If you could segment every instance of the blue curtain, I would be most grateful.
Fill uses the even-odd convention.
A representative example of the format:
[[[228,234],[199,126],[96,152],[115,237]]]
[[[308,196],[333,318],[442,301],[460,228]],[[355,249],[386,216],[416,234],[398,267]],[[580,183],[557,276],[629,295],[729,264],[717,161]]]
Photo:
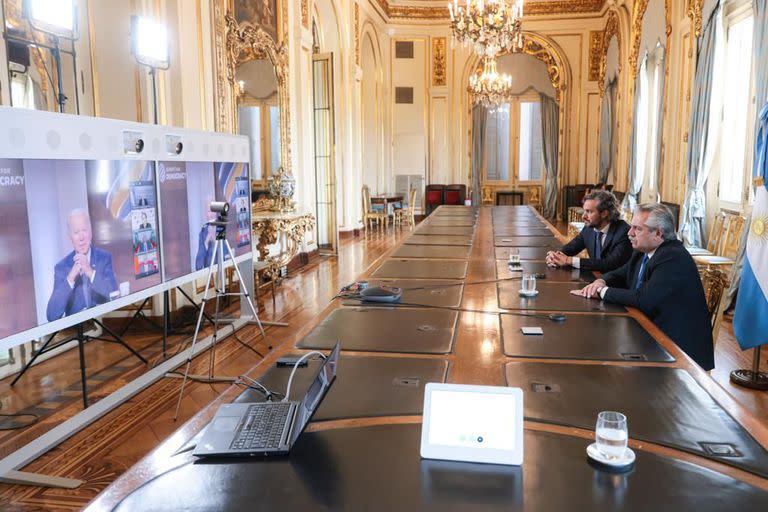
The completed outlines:
[[[631,129],[630,149],[628,164],[628,188],[626,193],[622,202],[622,207],[627,208],[633,212],[637,202],[637,198],[641,189],[643,180],[643,175],[642,170],[638,168],[636,151],[638,134],[637,131],[638,108],[640,95],[641,79],[646,73],[646,65],[647,59],[644,59],[635,79],[633,105],[633,121]]]
[[[717,18],[721,6],[717,5],[713,11],[699,38],[697,45],[696,68],[694,79],[687,158],[687,192],[682,208],[681,222],[679,235],[687,246],[702,247],[704,243],[705,201],[705,186],[709,171],[705,163],[708,145],[712,85],[716,48]]]
[[[471,171],[471,199],[473,205],[481,205],[481,192],[480,187],[484,153],[484,144],[486,132],[488,109],[481,105],[475,105],[472,110],[472,148]]]
[[[557,183],[558,167],[559,121],[559,107],[556,101],[547,95],[540,93],[542,137],[542,149],[544,165],[546,172],[545,192],[543,209],[543,213],[546,218],[553,219],[556,214],[558,189]]]
[[[606,183],[613,164],[613,154],[614,150],[613,131],[614,120],[616,77],[614,77],[607,85],[605,89],[601,107],[600,136],[599,144],[600,150],[599,170],[598,181],[601,183]]]
[[[752,3],[754,20],[753,25],[753,57],[755,84],[755,95],[756,113],[757,115],[768,100],[768,0],[753,0]],[[744,257],[751,219],[750,214],[743,230],[738,253],[732,271],[731,284],[726,297],[726,309],[730,309],[735,303],[735,297],[739,286]],[[760,122],[758,115],[755,121],[755,135]]]

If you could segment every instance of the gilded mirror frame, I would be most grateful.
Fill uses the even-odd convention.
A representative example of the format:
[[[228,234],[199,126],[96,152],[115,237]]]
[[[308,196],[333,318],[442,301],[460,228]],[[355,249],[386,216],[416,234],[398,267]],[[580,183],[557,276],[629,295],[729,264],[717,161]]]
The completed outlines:
[[[237,67],[248,61],[267,58],[273,65],[277,82],[280,130],[280,149],[281,165],[286,172],[291,173],[289,92],[288,87],[289,61],[287,40],[285,36],[288,32],[288,23],[287,2],[283,0],[276,0],[277,10],[277,41],[265,30],[248,22],[238,22],[234,16],[234,0],[215,0],[214,7],[215,31],[215,52],[217,69],[216,92],[216,131],[238,133],[238,89],[236,74]],[[269,172],[262,172],[262,183],[266,185]]]

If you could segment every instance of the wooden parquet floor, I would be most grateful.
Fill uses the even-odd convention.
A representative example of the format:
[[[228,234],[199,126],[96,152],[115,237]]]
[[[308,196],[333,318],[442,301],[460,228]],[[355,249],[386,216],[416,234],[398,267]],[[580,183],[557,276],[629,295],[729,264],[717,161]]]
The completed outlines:
[[[178,422],[172,421],[181,383],[180,379],[162,379],[29,465],[23,470],[82,479],[87,483],[77,489],[66,490],[24,486],[0,485],[0,511],[61,511],[80,510],[109,484],[173,433],[181,425],[225,390],[230,385],[193,383],[186,388]],[[376,231],[342,242],[338,257],[321,256],[318,262],[305,267],[284,281],[277,291],[276,309],[272,309],[271,296],[263,295],[264,308],[259,312],[261,319],[288,322],[290,327],[267,327],[267,343],[261,340],[256,328],[250,326],[238,331],[239,338],[263,354],[287,340],[320,313],[342,286],[351,282],[398,243],[406,230],[390,228],[387,232]],[[3,399],[3,412],[34,411],[41,419],[26,429],[0,431],[0,458],[44,433],[82,409],[77,350],[71,350],[32,368],[16,388],[9,387],[11,377],[0,381],[0,395]],[[119,346],[102,342],[92,342],[86,345],[89,393],[92,404],[147,370],[145,366]],[[748,391],[731,385],[727,376],[732,369],[751,366],[751,352],[742,353],[738,348],[730,322],[727,318],[721,329],[716,351],[716,369],[712,371],[713,378],[727,391],[759,417],[768,417],[768,393]],[[214,374],[239,375],[256,365],[261,357],[229,336],[218,346]],[[160,343],[157,333],[137,330],[127,333],[126,341],[152,362],[160,357]],[[193,361],[193,373],[205,373],[208,367],[208,352]],[[173,337],[168,352],[172,355],[184,338]],[[768,368],[767,350],[761,367]]]

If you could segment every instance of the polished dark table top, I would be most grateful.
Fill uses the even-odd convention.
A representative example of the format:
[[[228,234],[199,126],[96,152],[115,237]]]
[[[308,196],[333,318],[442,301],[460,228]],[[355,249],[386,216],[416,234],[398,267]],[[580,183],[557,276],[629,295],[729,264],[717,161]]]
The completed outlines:
[[[612,474],[596,469],[587,462],[585,451],[588,440],[547,432],[525,430],[525,458],[522,467],[464,463],[420,459],[419,452],[421,424],[403,424],[329,430],[307,433],[300,438],[289,456],[267,460],[260,458],[238,460],[180,461],[178,466],[134,491],[117,506],[116,511],[159,511],[182,510],[209,511],[274,510],[297,511],[320,510],[366,511],[558,511],[563,510],[684,511],[768,510],[768,493],[732,478],[692,464],[638,450],[634,469],[624,474]]]

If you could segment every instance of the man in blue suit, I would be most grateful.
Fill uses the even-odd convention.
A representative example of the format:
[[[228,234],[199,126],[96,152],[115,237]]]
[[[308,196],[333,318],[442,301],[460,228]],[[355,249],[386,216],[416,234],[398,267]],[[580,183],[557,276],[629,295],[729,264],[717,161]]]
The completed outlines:
[[[615,196],[610,192],[597,190],[587,195],[584,202],[584,227],[579,234],[559,251],[548,253],[546,259],[548,265],[559,267],[570,267],[601,272],[607,272],[620,267],[629,260],[632,254],[632,247],[628,238],[629,226],[626,222],[620,219],[618,206]],[[575,256],[586,249],[590,258],[579,258]]]
[[[92,232],[89,215],[85,210],[77,209],[71,212],[67,220],[68,233],[74,250],[57,263],[54,270],[54,288],[47,306],[47,320],[52,321],[109,301],[110,295],[118,289],[112,265],[111,253],[91,246]]]
[[[714,355],[711,322],[701,281],[697,267],[690,254],[676,237],[674,219],[668,208],[660,204],[643,204],[636,207],[629,235],[634,251],[630,260],[618,269],[604,274],[597,280],[580,290],[570,292],[587,297],[600,298],[608,302],[634,307],[641,311],[689,356],[706,371],[714,368]]]

